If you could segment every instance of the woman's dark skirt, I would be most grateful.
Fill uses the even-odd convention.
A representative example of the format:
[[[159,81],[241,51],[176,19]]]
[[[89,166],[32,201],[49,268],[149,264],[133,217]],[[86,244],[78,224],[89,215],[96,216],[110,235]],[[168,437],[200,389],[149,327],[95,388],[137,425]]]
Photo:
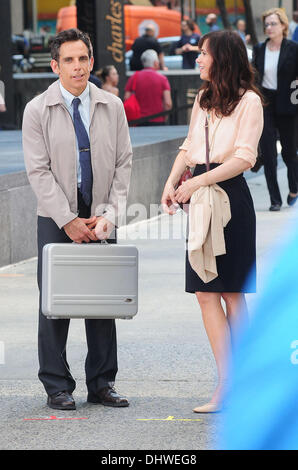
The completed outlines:
[[[235,177],[217,184],[226,192],[229,198],[231,211],[231,218],[224,230],[225,243],[226,247],[226,254],[216,257],[218,277],[208,283],[204,283],[192,268],[188,260],[188,253],[186,250],[186,292],[192,293],[199,292],[236,292],[251,293],[256,292],[256,221],[253,201],[246,181],[242,174]],[[206,171],[206,165],[196,165],[194,172],[194,176],[198,176]],[[210,169],[215,168],[219,164],[211,164]]]

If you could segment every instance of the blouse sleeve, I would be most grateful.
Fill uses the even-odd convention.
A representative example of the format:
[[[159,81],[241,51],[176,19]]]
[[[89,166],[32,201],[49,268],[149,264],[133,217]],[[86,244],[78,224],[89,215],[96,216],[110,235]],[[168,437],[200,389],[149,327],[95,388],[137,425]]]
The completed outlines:
[[[235,142],[235,150],[234,157],[243,159],[250,163],[251,167],[253,167],[256,161],[258,145],[263,129],[263,108],[260,97],[254,93],[250,93],[249,99],[247,98],[241,109],[241,115],[239,123],[239,127]]]
[[[180,145],[179,150],[183,150],[188,151],[191,143],[191,140],[192,132],[196,118],[198,111],[199,107],[198,102],[198,96],[196,96],[192,110],[188,134],[181,146]]]

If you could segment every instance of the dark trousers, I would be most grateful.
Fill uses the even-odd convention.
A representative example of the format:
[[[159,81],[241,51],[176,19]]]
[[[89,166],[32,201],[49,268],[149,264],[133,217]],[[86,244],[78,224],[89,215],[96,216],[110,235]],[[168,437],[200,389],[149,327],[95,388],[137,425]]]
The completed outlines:
[[[287,174],[289,187],[289,191],[296,194],[298,190],[298,163],[296,151],[296,143],[295,139],[296,127],[296,121],[295,116],[279,115],[276,111],[275,104],[276,92],[271,92],[263,89],[263,92],[269,104],[264,107],[264,129],[260,140],[260,144],[264,165],[264,171],[270,198],[272,204],[282,204],[282,200],[277,179],[277,152],[276,145],[278,133],[282,149],[281,153],[284,161],[287,167]]]
[[[38,352],[40,365],[38,376],[49,395],[65,390],[72,393],[75,388],[75,381],[71,374],[66,355],[66,345],[70,319],[49,319],[44,316],[39,307]],[[88,392],[94,393],[114,382],[117,372],[117,348],[115,319],[85,319],[85,327],[88,350],[85,365],[86,381]],[[42,250],[44,245],[48,243],[71,243],[72,241],[66,234],[64,229],[60,229],[51,218],[39,216],[37,225],[38,243],[38,284],[40,291],[40,307],[41,305],[42,270]],[[89,217],[88,210],[80,200],[79,206],[80,210],[79,217]],[[115,237],[108,242],[116,243]]]

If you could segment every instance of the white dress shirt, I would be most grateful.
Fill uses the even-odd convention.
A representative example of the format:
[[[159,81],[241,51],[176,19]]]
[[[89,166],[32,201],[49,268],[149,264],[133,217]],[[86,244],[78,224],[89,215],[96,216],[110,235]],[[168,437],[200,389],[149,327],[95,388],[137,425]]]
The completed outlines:
[[[263,87],[269,89],[273,90],[277,90],[277,73],[280,50],[275,51],[271,51],[267,45],[265,53],[264,74],[262,84]]]
[[[77,97],[73,95],[62,86],[61,82],[59,82],[61,92],[65,102],[65,104],[73,120],[73,109],[72,102],[74,98],[80,98],[81,102],[79,105],[78,109],[80,113],[84,126],[88,134],[89,139],[90,137],[89,133],[90,121],[90,100],[89,81],[86,87],[82,94]],[[79,152],[78,143],[76,139],[77,147],[77,172],[78,184],[82,183],[81,182],[81,171],[79,159]]]

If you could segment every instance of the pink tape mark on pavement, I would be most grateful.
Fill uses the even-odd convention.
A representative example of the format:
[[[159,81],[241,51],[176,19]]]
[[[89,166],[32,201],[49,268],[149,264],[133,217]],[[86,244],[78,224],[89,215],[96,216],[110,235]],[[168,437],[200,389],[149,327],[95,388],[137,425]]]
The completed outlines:
[[[50,417],[38,418],[26,418],[22,419],[25,421],[40,420],[82,420],[87,419],[89,418],[83,417],[72,417],[74,418],[67,417],[69,418],[64,417],[48,416]]]

